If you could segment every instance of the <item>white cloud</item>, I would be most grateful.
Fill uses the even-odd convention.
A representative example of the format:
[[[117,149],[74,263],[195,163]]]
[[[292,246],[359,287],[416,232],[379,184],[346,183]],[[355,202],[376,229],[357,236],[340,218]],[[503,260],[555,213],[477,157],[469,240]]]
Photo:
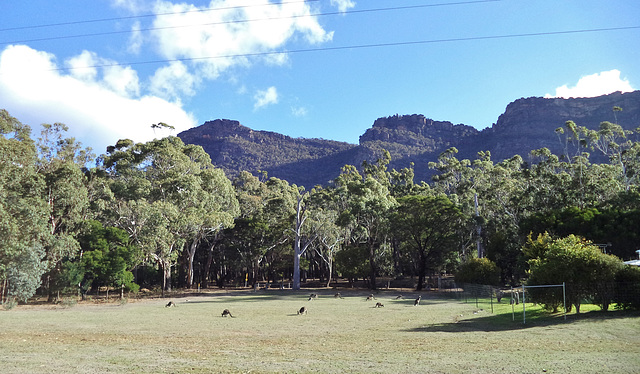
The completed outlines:
[[[308,112],[307,108],[303,107],[291,107],[291,113],[296,117],[303,117],[307,116]]]
[[[141,31],[141,25],[139,21],[135,21],[131,28],[131,35],[129,38],[129,43],[127,47],[127,52],[134,54],[139,54],[143,43],[143,35]]]
[[[272,86],[265,90],[258,90],[254,96],[255,103],[254,106],[254,110],[256,110],[266,106],[278,103],[278,95],[276,87]]]
[[[350,9],[356,6],[356,5],[355,1],[351,0],[331,0],[330,3],[333,6],[337,6],[340,12],[345,12]]]
[[[157,70],[154,75],[150,79],[150,89],[151,93],[169,100],[172,99],[177,100],[183,95],[192,96],[196,93],[195,88],[198,82],[197,78],[193,74],[189,73],[188,68],[181,62],[173,62],[168,65]]]
[[[576,85],[572,87],[565,85],[556,88],[555,95],[547,94],[544,96],[548,98],[555,97],[563,98],[582,97],[594,97],[612,93],[618,91],[625,92],[629,92],[634,90],[628,80],[620,77],[621,73],[619,70],[612,70],[581,77]]]
[[[73,77],[83,81],[89,84],[100,84],[108,88],[122,96],[130,97],[139,95],[140,89],[138,76],[136,71],[129,67],[118,66],[115,61],[98,57],[96,53],[84,50],[81,54],[70,58],[65,61],[65,65],[70,68],[70,73]]]
[[[59,70],[53,55],[21,45],[13,45],[5,48],[0,54],[0,105],[20,121],[33,127],[45,123],[61,122],[67,124],[70,129],[69,136],[74,136],[86,146],[92,146],[98,154],[103,153],[107,145],[114,144],[118,139],[129,138],[139,142],[169,134],[154,134],[150,124],[162,122],[175,126],[177,132],[193,127],[197,123],[192,115],[184,111],[179,103],[170,102],[154,96],[138,96],[139,91],[136,72],[129,67],[89,68],[85,71],[81,69],[71,70],[71,74],[66,74]],[[102,60],[93,53],[86,51],[66,61],[67,66],[91,66]]]
[[[281,65],[287,62],[286,54],[269,54],[282,48],[286,43],[301,37],[308,43],[315,44],[332,40],[333,32],[326,32],[319,24],[316,17],[311,16],[310,4],[300,2],[272,3],[268,0],[253,0],[251,6],[239,7],[236,0],[213,0],[207,5],[200,7],[185,3],[174,3],[160,0],[155,3],[155,14],[161,14],[154,19],[153,27],[159,29],[152,32],[151,38],[158,53],[165,59],[191,59],[191,63],[197,70],[194,74],[210,79],[215,79],[223,72],[234,66],[248,66],[252,61],[259,59],[268,63]],[[203,10],[207,8],[220,8],[220,10]]]
[[[149,3],[145,0],[112,0],[112,6],[122,8],[132,12],[130,13],[138,14],[149,11],[147,3]]]
[[[76,78],[85,81],[92,81],[96,79],[98,72],[96,67],[97,63],[96,58],[97,56],[93,53],[85,50],[78,55],[71,58],[67,59],[66,66],[71,69],[70,74]],[[52,59],[53,57],[51,54],[50,56]]]

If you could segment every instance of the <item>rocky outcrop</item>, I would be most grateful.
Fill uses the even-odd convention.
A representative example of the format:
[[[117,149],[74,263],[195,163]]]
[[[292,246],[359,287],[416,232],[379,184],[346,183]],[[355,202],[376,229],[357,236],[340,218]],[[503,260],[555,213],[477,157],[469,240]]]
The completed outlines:
[[[186,143],[201,145],[211,157],[214,164],[224,169],[228,176],[232,178],[241,170],[247,170],[252,172],[265,171],[270,175],[310,188],[317,184],[325,184],[337,176],[341,167],[347,164],[359,166],[364,160],[373,161],[380,155],[382,149],[388,149],[392,156],[391,168],[399,169],[414,164],[416,181],[429,180],[432,172],[427,167],[428,162],[433,161],[447,148],[456,147],[459,151],[458,158],[475,159],[479,151],[490,151],[495,163],[519,154],[526,160],[531,150],[545,147],[557,154],[562,154],[562,146],[554,130],[571,120],[580,126],[596,130],[602,121],[616,122],[626,129],[632,130],[640,126],[640,90],[629,93],[618,93],[592,98],[559,99],[555,98],[522,98],[510,103],[492,127],[479,131],[469,126],[430,119],[421,114],[401,115],[379,118],[360,138],[359,145],[320,139],[293,138],[273,132],[255,131],[232,120],[221,120],[209,121],[198,127],[187,130],[177,135]],[[613,107],[620,107],[623,111],[614,111]]]
[[[491,128],[483,130],[468,148],[463,151],[465,156],[472,157],[480,150],[490,150],[494,160],[502,160],[518,154],[526,159],[530,151],[544,147],[549,148],[553,153],[562,154],[562,145],[555,132],[557,128],[562,127],[570,120],[581,126],[591,129],[598,129],[600,123],[606,121],[619,123],[625,129],[632,130],[640,126],[640,90],[628,93],[622,93],[618,92],[594,98],[572,98],[568,99],[554,98],[542,98],[536,97],[519,99],[509,104],[503,114],[499,116],[498,121]],[[613,111],[614,107],[622,108],[622,111]]]
[[[455,125],[447,121],[437,121],[427,118],[424,115],[418,114],[400,116],[396,115],[391,117],[385,117],[377,119],[371,128],[366,131],[360,138],[360,144],[376,141],[401,144],[409,146],[418,146],[433,149],[437,148],[444,144],[456,144],[466,137],[477,135],[478,131],[475,128],[461,124]]]

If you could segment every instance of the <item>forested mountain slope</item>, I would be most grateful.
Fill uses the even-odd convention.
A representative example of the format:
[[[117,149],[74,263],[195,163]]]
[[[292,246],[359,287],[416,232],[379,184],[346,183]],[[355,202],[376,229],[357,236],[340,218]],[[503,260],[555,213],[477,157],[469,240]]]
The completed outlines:
[[[255,173],[265,171],[271,176],[310,188],[318,184],[325,184],[337,176],[342,166],[348,164],[359,166],[365,160],[374,161],[380,154],[380,149],[387,149],[392,155],[391,167],[398,169],[414,164],[416,181],[429,180],[432,171],[428,169],[428,162],[433,161],[447,148],[456,147],[459,151],[458,158],[474,159],[479,151],[490,151],[495,162],[520,154],[526,161],[530,151],[544,147],[559,155],[563,153],[563,144],[554,130],[571,120],[580,126],[596,130],[602,121],[616,122],[626,129],[634,129],[640,126],[640,90],[628,93],[615,93],[593,98],[577,98],[567,99],[534,97],[519,99],[509,104],[504,112],[492,126],[481,131],[469,126],[443,121],[436,121],[419,114],[386,117],[375,120],[372,127],[361,136],[358,145],[322,139],[293,138],[272,132],[256,131],[242,125],[238,121],[222,120],[209,121],[198,127],[187,130],[177,135],[186,143],[201,145],[211,157],[213,164],[220,167],[232,178],[240,171],[245,170]],[[614,110],[618,106],[622,111]]]

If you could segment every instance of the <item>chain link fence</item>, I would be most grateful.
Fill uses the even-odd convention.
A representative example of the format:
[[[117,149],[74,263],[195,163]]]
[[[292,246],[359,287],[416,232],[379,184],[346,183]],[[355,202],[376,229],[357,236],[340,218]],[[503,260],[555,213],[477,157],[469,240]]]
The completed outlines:
[[[475,304],[477,308],[493,312],[496,304],[510,304],[519,305],[525,297],[527,303],[532,303],[548,305],[555,309],[563,307],[566,298],[567,309],[571,311],[571,305],[576,303],[597,305],[603,310],[640,310],[640,282],[611,282],[581,285],[566,284],[566,295],[563,294],[563,289],[558,287],[542,288],[526,288],[520,287],[508,288],[477,284],[457,284],[452,281],[446,282],[442,281],[438,290],[440,296],[454,298],[462,302]]]

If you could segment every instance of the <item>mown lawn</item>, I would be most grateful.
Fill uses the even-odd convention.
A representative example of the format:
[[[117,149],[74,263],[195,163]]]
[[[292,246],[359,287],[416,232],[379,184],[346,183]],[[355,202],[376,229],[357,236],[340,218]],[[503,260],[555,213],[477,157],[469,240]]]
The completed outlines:
[[[335,299],[333,290],[316,289],[297,292],[286,290],[217,292],[200,295],[160,299],[132,300],[125,304],[79,304],[73,307],[51,306],[20,306],[0,313],[0,372],[11,373],[346,373],[638,373],[640,369],[640,313],[592,312],[568,315],[567,320],[546,314],[532,304],[527,304],[527,324],[523,326],[521,310],[513,322],[509,304],[494,305],[494,314],[482,304],[483,311],[473,303],[465,303],[425,293],[419,306],[413,307],[414,294],[406,294],[404,299],[395,300],[396,293],[387,291],[376,294],[377,300],[365,301],[369,291],[342,291],[343,299]],[[229,309],[236,318],[221,318],[222,309]],[[295,311],[307,305],[308,315],[297,315]],[[312,301],[306,300],[312,291],[320,297]],[[164,308],[170,299],[176,303],[176,307]],[[384,308],[373,308],[376,302],[384,303]]]

